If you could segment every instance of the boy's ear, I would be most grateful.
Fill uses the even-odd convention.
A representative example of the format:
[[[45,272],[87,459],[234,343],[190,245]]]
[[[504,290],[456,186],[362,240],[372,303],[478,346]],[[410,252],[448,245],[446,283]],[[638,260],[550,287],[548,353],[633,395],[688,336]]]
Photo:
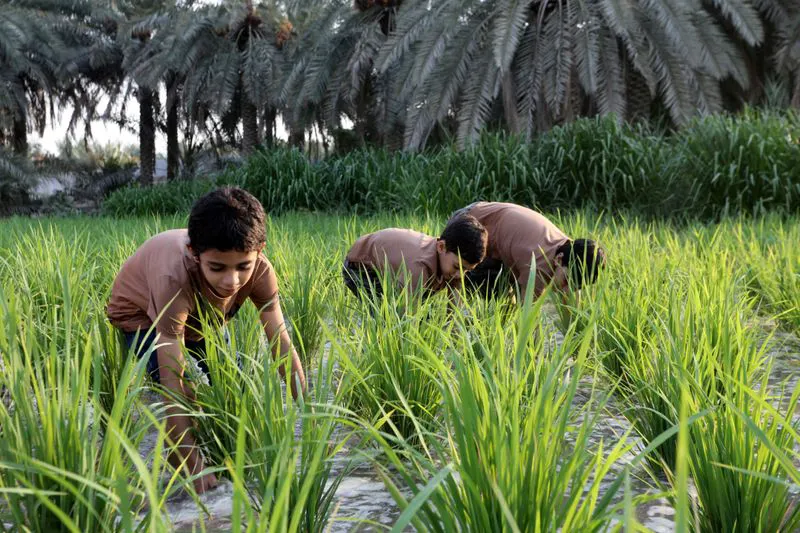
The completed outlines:
[[[562,251],[561,253],[559,253],[555,256],[554,260],[557,266],[566,266],[563,261],[564,259],[564,255]]]
[[[197,262],[199,262],[199,256],[194,250],[191,246],[191,245],[187,243],[186,247],[193,259]]]
[[[444,253],[446,250],[446,244],[444,240],[440,238],[441,239],[437,239],[436,248],[437,246],[437,251],[440,253]]]

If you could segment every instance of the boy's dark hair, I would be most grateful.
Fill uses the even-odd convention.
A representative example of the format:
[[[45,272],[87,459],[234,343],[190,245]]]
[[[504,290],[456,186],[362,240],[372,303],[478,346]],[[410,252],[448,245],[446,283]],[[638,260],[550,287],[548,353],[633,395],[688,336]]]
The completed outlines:
[[[471,264],[478,264],[485,258],[488,234],[486,229],[474,216],[463,214],[451,218],[439,238],[444,241],[446,251],[460,254],[462,261]]]
[[[261,249],[266,240],[265,213],[262,205],[254,196],[242,189],[235,187],[223,187],[208,193],[197,200],[192,207],[188,223],[188,230],[190,245],[195,253],[199,254],[211,249],[223,251],[235,250],[245,252]]]
[[[574,287],[579,290],[585,283],[593,284],[597,280],[600,269],[605,267],[605,252],[594,240],[588,239],[575,239],[567,242],[561,246],[556,251],[556,255],[563,254],[562,265],[566,265],[569,269]]]

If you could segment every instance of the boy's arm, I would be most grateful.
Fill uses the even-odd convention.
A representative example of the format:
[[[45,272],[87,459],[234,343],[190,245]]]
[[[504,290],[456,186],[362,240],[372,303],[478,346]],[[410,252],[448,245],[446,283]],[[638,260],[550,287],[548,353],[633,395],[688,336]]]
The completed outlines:
[[[560,294],[562,309],[564,310],[562,320],[565,320],[564,327],[568,327],[573,320],[576,312],[580,305],[580,290],[571,291],[569,290],[557,289],[557,294]]]
[[[463,305],[463,301],[460,290],[463,281],[459,280],[453,283],[447,283],[446,288],[448,295],[448,312],[461,308]]]
[[[279,300],[279,290],[277,277],[274,269],[266,257],[262,255],[263,264],[259,266],[260,272],[254,281],[253,288],[250,298],[259,310],[260,319],[272,350],[273,358],[289,356],[291,367],[291,375],[289,381],[293,397],[297,399],[299,394],[307,392],[304,372],[299,358],[291,343],[284,319]],[[279,370],[281,377],[285,378],[285,366],[281,364]]]
[[[275,301],[271,306],[261,311],[260,318],[266,334],[272,348],[273,358],[283,358],[290,354],[291,367],[290,384],[293,397],[297,399],[299,394],[305,394],[307,390],[303,367],[298,355],[291,343],[279,302]],[[281,365],[279,369],[280,374],[285,380],[285,366]]]
[[[196,475],[204,469],[204,462],[192,433],[193,425],[191,417],[187,415],[183,408],[171,402],[171,398],[165,396],[168,404],[167,413],[167,431],[169,441],[176,445],[175,450],[169,457],[170,463],[177,469],[184,463],[190,475]],[[195,400],[194,392],[191,386],[184,378],[184,359],[179,339],[160,335],[157,355],[161,385],[179,397],[183,397],[191,402]],[[213,473],[209,473],[194,480],[194,486],[197,493],[202,493],[216,485],[217,481]]]

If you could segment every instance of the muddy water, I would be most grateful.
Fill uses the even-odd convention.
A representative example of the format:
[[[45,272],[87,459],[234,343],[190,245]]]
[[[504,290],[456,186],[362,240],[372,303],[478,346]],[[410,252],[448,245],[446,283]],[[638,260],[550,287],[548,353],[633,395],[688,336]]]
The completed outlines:
[[[368,465],[362,465],[346,476],[336,492],[336,510],[333,521],[329,525],[331,531],[381,531],[392,525],[399,515],[399,510],[380,479]],[[769,385],[777,388],[783,381],[795,386],[800,376],[800,340],[789,335],[781,335],[775,350],[770,354],[773,364]],[[222,482],[220,486],[200,498],[210,513],[204,520],[208,531],[230,531],[232,489],[228,482]],[[636,515],[639,522],[655,533],[674,531],[674,509],[664,497],[653,499],[637,506]],[[592,441],[596,443],[602,439],[606,445],[617,442],[621,436],[631,428],[629,422],[620,415],[620,406],[611,401],[592,435]],[[189,497],[177,497],[168,502],[168,511],[177,531],[190,531],[199,525],[200,517],[196,504]],[[657,496],[660,492],[644,471],[635,471],[630,484],[634,495],[650,494]],[[576,399],[577,407],[587,400],[591,385],[587,380],[583,392]],[[602,483],[602,490],[606,490],[617,476],[611,475]],[[145,457],[151,448],[154,437],[140,449]],[[640,444],[636,436],[632,435],[628,437],[633,444]],[[621,463],[629,462],[635,456],[631,453]],[[619,501],[623,497],[621,490],[614,501]],[[616,472],[620,472],[624,465],[620,464],[616,467]],[[341,468],[341,463],[334,470]]]

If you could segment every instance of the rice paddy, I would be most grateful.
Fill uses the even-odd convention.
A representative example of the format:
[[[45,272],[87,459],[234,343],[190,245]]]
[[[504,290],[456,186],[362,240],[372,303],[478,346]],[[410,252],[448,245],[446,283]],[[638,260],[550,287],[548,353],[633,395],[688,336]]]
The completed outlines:
[[[608,268],[572,309],[549,294],[534,302],[487,301],[467,295],[461,308],[452,310],[445,294],[419,302],[389,292],[371,309],[346,291],[340,276],[343,255],[358,235],[387,226],[410,227],[436,236],[446,220],[431,216],[342,217],[291,213],[269,220],[266,253],[276,267],[284,310],[310,382],[308,395],[295,403],[279,378],[252,306],[245,307],[228,326],[230,343],[217,331],[206,329],[211,387],[197,376],[197,404],[189,407],[209,466],[223,482],[204,495],[193,494],[191,481],[166,462],[165,401],[147,378],[143,362],[125,352],[104,314],[111,284],[121,264],[149,235],[186,224],[182,218],[0,220],[0,529],[36,531],[383,531],[649,531],[774,532],[800,529],[800,429],[797,422],[800,366],[800,220],[776,217],[726,219],[716,224],[668,224],[579,212],[551,217],[571,235],[593,235],[607,250]]]

